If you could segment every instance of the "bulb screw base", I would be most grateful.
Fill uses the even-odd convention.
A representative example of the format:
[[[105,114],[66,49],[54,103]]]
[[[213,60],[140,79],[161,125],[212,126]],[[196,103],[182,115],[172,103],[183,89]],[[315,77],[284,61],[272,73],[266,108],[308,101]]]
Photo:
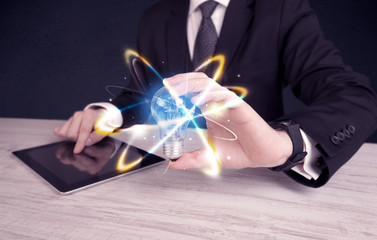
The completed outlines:
[[[173,161],[177,160],[179,157],[183,155],[183,140],[179,140],[181,141],[166,141],[163,145],[163,154],[169,159]]]

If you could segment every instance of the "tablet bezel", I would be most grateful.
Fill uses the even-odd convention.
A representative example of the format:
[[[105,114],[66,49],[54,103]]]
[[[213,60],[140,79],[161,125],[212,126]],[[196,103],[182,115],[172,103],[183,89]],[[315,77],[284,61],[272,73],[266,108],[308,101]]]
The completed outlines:
[[[25,149],[20,150],[12,152],[18,159],[26,165],[56,190],[62,194],[68,194],[94,186],[108,181],[113,180],[118,178],[156,165],[165,162],[166,160],[156,155],[147,152],[141,149],[134,146],[128,144],[117,139],[111,138],[115,141],[125,144],[130,148],[137,151],[141,155],[146,157],[141,163],[139,168],[135,168],[124,172],[120,172],[116,170],[110,172],[102,175],[94,175],[89,178],[72,184],[68,184],[63,181],[52,172],[46,168],[35,159],[28,155],[28,151],[50,147],[52,147],[55,145],[67,143],[68,142],[56,142]]]

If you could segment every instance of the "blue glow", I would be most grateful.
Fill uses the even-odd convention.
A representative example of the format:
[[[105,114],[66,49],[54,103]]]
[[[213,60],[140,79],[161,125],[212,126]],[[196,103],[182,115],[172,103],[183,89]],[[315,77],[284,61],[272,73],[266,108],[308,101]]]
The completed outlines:
[[[167,89],[164,87],[159,89],[153,97],[151,103],[151,109],[152,115],[160,128],[160,136],[162,139],[168,135],[171,130],[175,129],[174,134],[170,136],[169,140],[174,141],[183,141],[185,134],[185,129],[187,128],[189,121],[187,120],[192,120],[192,112],[186,110],[193,107],[189,97],[186,96],[182,96],[178,99],[173,98]]]

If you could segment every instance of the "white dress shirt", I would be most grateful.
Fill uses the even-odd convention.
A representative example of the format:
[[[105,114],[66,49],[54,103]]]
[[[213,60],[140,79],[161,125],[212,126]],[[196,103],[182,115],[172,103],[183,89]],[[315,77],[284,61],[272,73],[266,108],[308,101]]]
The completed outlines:
[[[319,168],[316,165],[317,159],[319,158],[320,154],[315,147],[315,143],[304,131],[300,130],[303,138],[304,144],[304,150],[308,153],[302,162],[291,169],[308,179],[318,179],[321,172]],[[191,60],[193,57],[194,47],[196,38],[200,25],[202,18],[202,14],[199,6],[207,0],[191,0],[188,13],[187,30],[187,36],[188,46],[190,54]],[[230,0],[216,0],[218,3],[211,17],[216,30],[218,37],[220,34],[221,30],[227,7],[228,7]],[[111,122],[111,126],[117,125],[122,126],[122,116],[120,111],[115,107],[111,104],[107,103],[93,103],[89,105],[84,109],[92,107],[97,107],[99,106],[107,109],[112,116],[113,120]]]
[[[187,30],[187,38],[190,55],[191,59],[193,59],[193,55],[196,38],[200,25],[202,19],[202,15],[201,11],[199,7],[202,3],[206,2],[208,0],[191,0],[189,9],[188,13]],[[214,11],[211,16],[212,21],[215,27],[218,37],[220,34],[227,7],[230,1],[231,0],[219,0],[217,5]]]

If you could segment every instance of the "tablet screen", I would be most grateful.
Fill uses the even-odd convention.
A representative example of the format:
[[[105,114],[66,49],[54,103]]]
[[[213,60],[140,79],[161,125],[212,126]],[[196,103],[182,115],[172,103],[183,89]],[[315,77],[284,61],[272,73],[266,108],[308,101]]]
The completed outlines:
[[[107,137],[100,142],[92,146],[87,147],[79,154],[73,154],[74,142],[59,142],[18,151],[13,152],[18,158],[26,164],[60,192],[67,193],[76,190],[125,174],[150,166],[163,161],[164,159],[154,155],[115,139]]]

